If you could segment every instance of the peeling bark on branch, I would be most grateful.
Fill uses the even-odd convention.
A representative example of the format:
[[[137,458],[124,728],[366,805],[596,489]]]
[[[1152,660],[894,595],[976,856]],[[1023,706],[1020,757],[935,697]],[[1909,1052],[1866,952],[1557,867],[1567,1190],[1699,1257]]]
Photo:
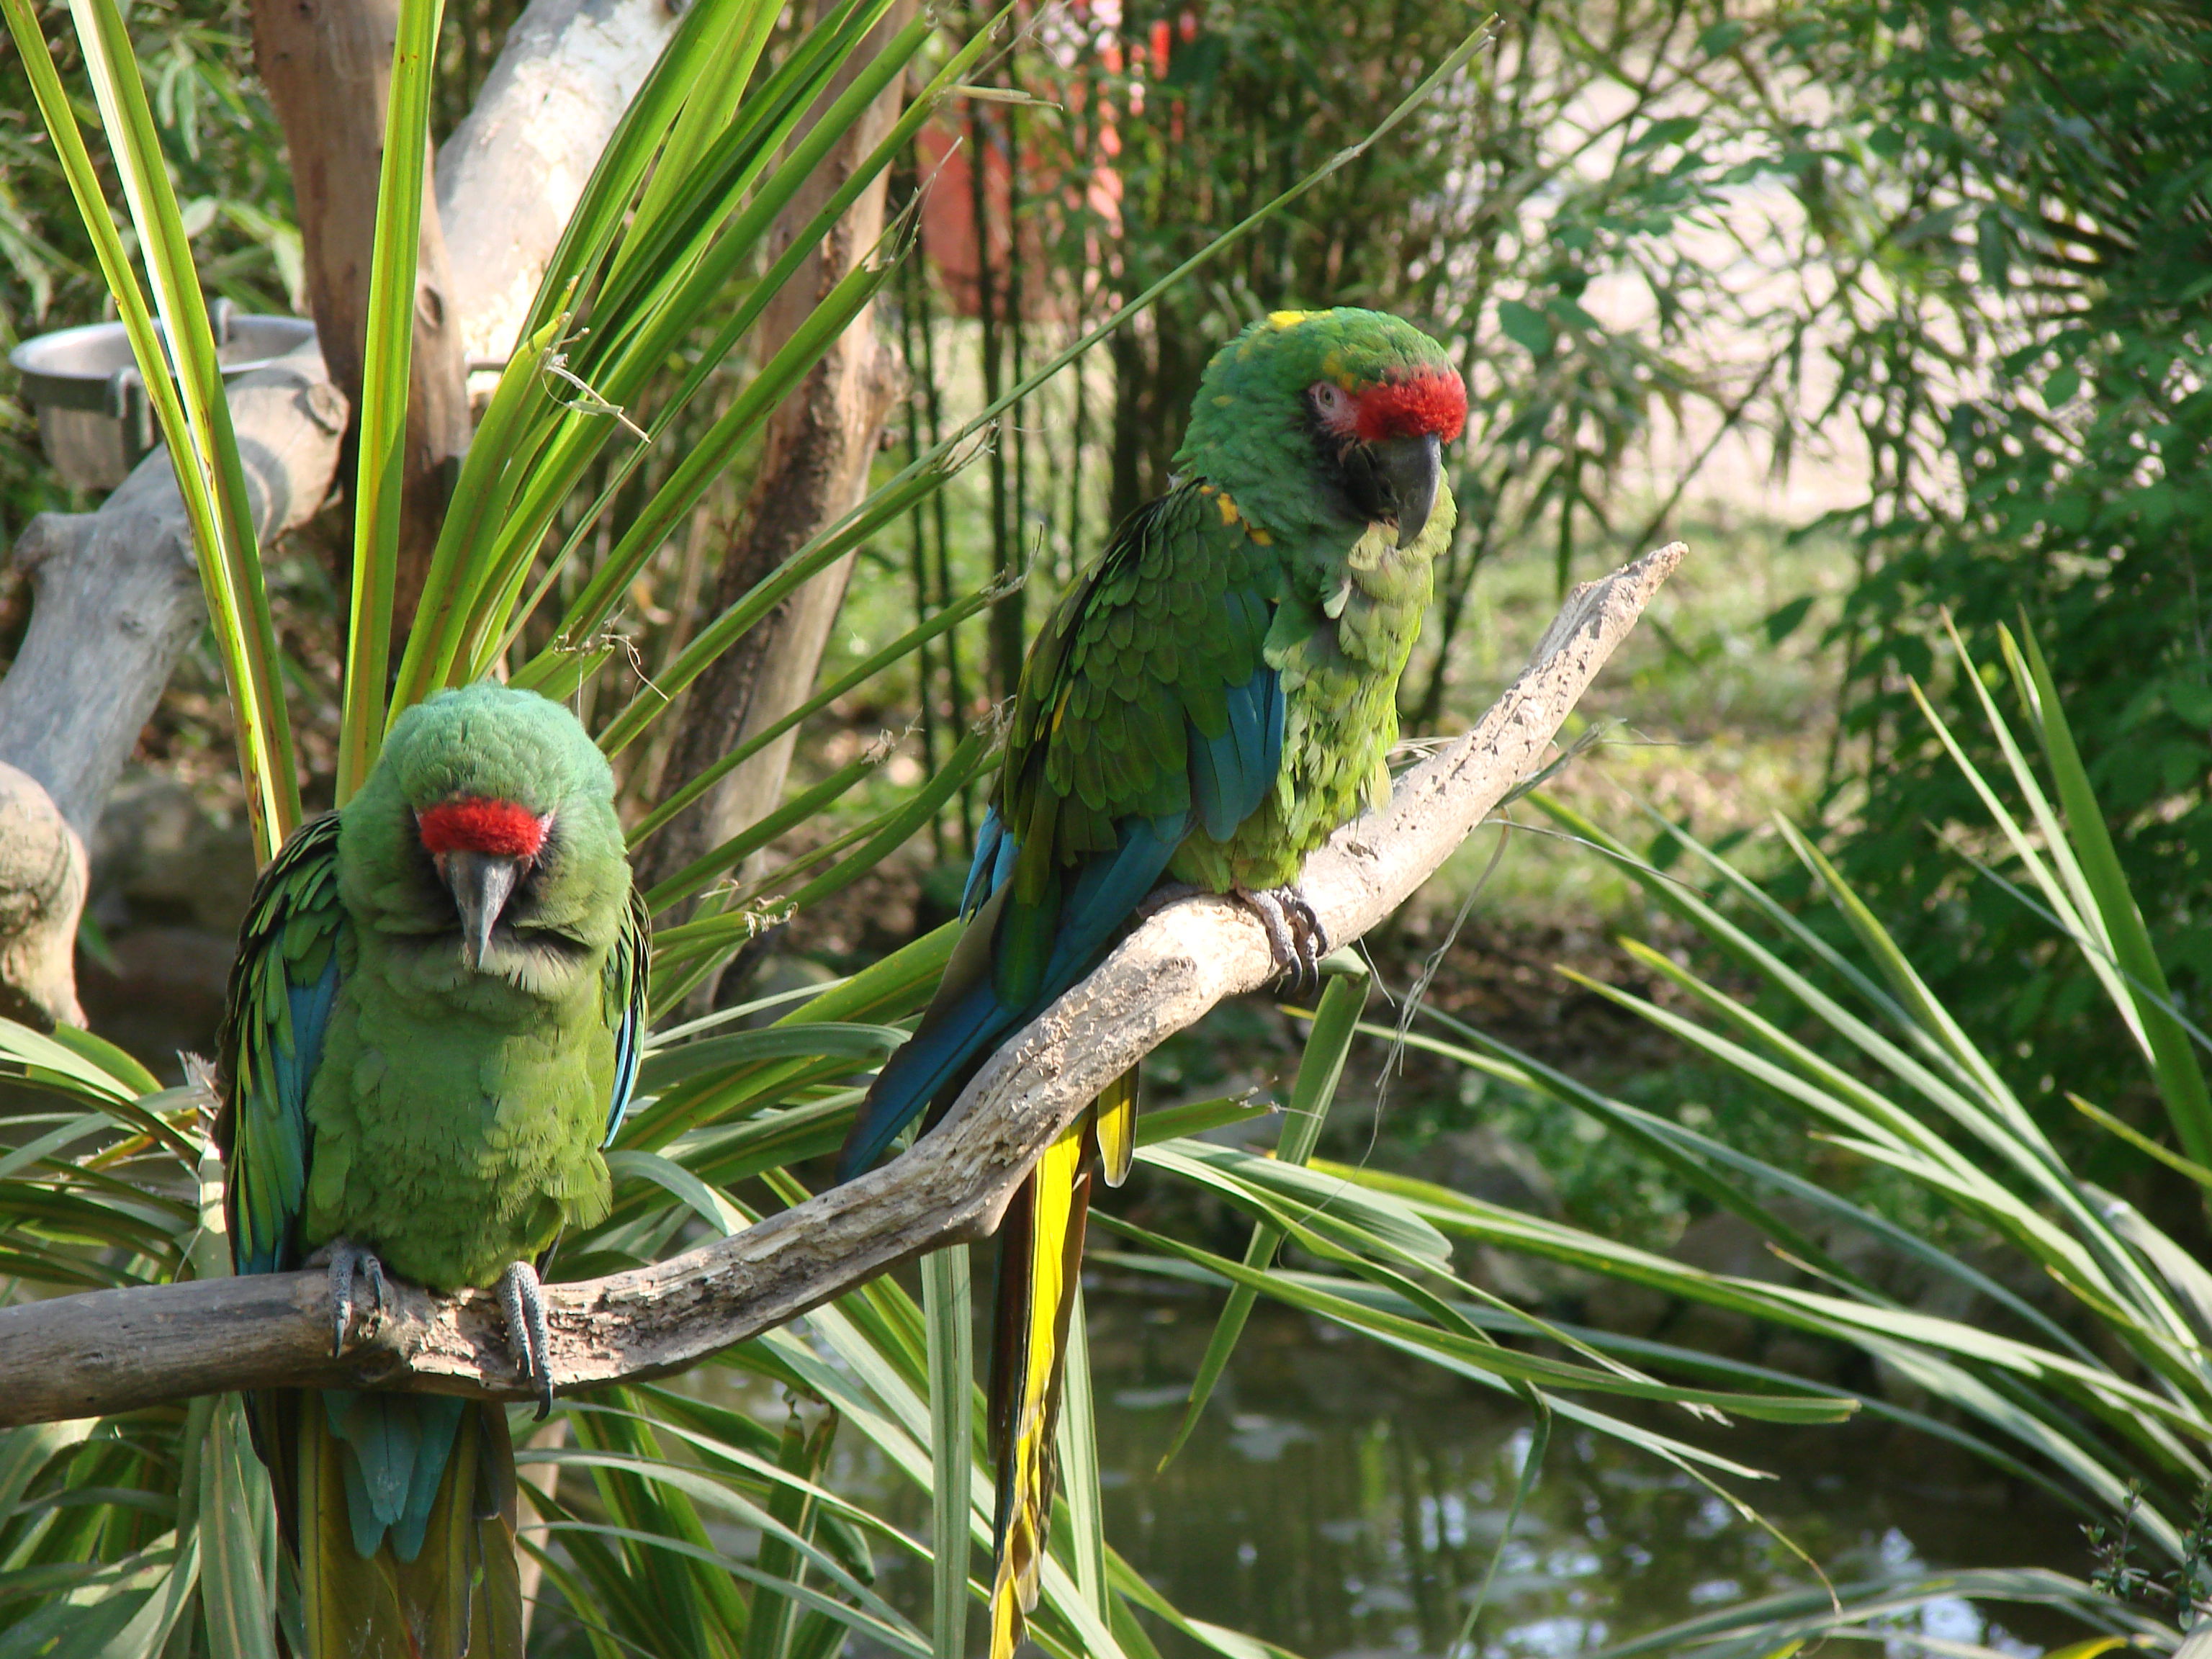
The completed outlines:
[[[1030,1164],[1106,1082],[1225,997],[1259,988],[1273,969],[1263,933],[1249,914],[1222,898],[1200,897],[1167,907],[1143,924],[1093,974],[1008,1043],[973,1080],[945,1121],[896,1162],[726,1239],[659,1264],[591,1282],[548,1286],[554,1374],[564,1391],[665,1374],[793,1318],[924,1250],[988,1234]],[[210,1391],[278,1386],[387,1385],[482,1397],[525,1399],[493,1291],[442,1300],[411,1286],[393,1285],[397,1310],[338,1358],[330,1354],[330,1305],[324,1275],[305,1272],[91,1293],[0,1310],[0,1426],[104,1413]],[[1686,550],[1676,543],[1574,592],[1527,667],[1468,736],[1401,778],[1387,810],[1348,824],[1308,862],[1302,884],[1334,939],[1357,939],[1411,894],[1540,762],[1560,725]]]

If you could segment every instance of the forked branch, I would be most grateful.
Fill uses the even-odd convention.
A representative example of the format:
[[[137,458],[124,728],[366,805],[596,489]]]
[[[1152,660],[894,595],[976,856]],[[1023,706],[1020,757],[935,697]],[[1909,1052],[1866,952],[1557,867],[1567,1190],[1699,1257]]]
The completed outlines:
[[[1202,896],[1166,907],[1134,931],[1097,970],[1010,1042],[976,1076],[945,1121],[896,1162],[722,1240],[665,1261],[600,1279],[548,1287],[555,1375],[563,1392],[665,1374],[795,1317],[924,1250],[987,1235],[1036,1157],[1108,1081],[1224,999],[1263,985],[1273,964],[1260,924],[1239,906]],[[477,1396],[526,1398],[494,1292],[442,1299],[401,1285],[378,1327],[333,1358],[325,1277],[303,1272],[83,1294],[0,1309],[0,1425],[95,1415],[207,1392],[290,1385],[389,1385]],[[1401,778],[1388,810],[1348,824],[1310,860],[1301,884],[1334,940],[1356,939],[1412,894],[1541,760],[1559,728],[1686,550],[1678,542],[1574,592],[1522,673],[1468,735]]]

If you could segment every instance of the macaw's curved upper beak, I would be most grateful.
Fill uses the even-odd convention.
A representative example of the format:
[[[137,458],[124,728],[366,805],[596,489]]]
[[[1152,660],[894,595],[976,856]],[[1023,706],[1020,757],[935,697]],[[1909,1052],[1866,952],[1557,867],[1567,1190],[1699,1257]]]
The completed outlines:
[[[1380,507],[1398,522],[1398,545],[1404,548],[1419,538],[1432,515],[1441,481],[1441,452],[1438,436],[1431,433],[1379,440],[1370,445]]]
[[[458,848],[437,855],[438,872],[453,894],[461,918],[464,959],[471,971],[480,970],[494,927],[530,861],[526,859]]]

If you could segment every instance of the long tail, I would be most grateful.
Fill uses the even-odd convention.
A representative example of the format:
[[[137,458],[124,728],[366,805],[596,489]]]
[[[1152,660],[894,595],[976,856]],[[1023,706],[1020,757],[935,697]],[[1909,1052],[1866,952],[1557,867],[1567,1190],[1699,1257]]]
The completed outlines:
[[[994,1577],[990,1607],[991,1659],[1012,1659],[1037,1599],[1057,1469],[1054,1443],[1070,1316],[1079,1283],[1095,1153],[1109,1186],[1120,1186],[1133,1157],[1138,1078],[1133,1068],[1119,1079],[1047,1151],[1011,1203],[1001,1227],[990,1404],[990,1439],[997,1480]]]
[[[515,1554],[516,1494],[514,1455],[501,1408],[438,1396],[334,1391],[266,1396],[267,1443],[290,1447],[292,1455],[275,1471],[288,1541],[298,1553],[307,1659],[523,1659],[522,1606]]]

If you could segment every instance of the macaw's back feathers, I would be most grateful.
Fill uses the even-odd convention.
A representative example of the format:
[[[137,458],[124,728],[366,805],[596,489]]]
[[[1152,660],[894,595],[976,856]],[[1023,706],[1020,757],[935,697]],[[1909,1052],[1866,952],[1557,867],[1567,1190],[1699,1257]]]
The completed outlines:
[[[371,778],[343,810],[303,825],[263,874],[243,929],[222,1041],[227,1202],[239,1272],[283,1271],[337,1242],[441,1292],[496,1282],[510,1264],[538,1257],[563,1227],[604,1212],[608,1176],[599,1149],[618,1127],[636,1074],[646,1007],[647,917],[633,890],[605,762],[572,714],[535,695],[488,684],[442,694],[400,714]],[[299,1560],[309,1659],[520,1659],[520,1606],[514,1559],[514,1478],[503,1409],[423,1395],[335,1391],[261,1395],[252,1403],[257,1445],[270,1468],[286,1540]]]
[[[973,919],[915,1038],[893,1056],[878,1078],[840,1163],[841,1179],[862,1170],[933,1100],[945,1100],[998,1043],[1087,973],[1165,872],[1194,824],[1233,830],[1269,793],[1279,772],[1285,713],[1278,675],[1262,659],[1270,613],[1268,564],[1242,526],[1222,513],[1210,489],[1194,483],[1131,516],[1103,556],[1060,603],[1030,651],[1008,731],[1005,763],[979,839],[963,903]]]

